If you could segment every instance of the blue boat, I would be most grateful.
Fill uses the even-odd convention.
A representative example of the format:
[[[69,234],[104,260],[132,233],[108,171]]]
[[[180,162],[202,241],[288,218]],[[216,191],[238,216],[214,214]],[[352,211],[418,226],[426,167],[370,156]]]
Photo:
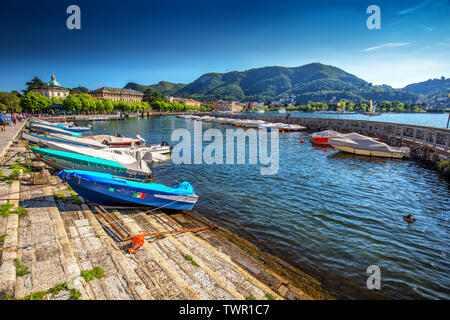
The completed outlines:
[[[101,205],[119,207],[133,207],[148,206],[179,210],[192,210],[198,198],[189,182],[185,181],[174,187],[168,187],[164,185],[155,183],[147,183],[132,181],[114,176],[110,174],[96,172],[76,170],[62,170],[57,174],[61,179],[69,184],[73,190],[86,199],[90,201]]]
[[[34,122],[30,122],[30,129],[36,131],[42,132],[53,133],[62,134],[74,137],[80,137],[81,133],[74,132],[63,129],[57,126],[47,125],[39,123],[37,123],[33,121]]]
[[[35,124],[45,125],[46,126],[58,128],[68,131],[73,132],[85,132],[90,130],[91,128],[90,126],[86,127],[83,127],[71,125],[64,125],[59,123],[53,124],[55,123],[43,122],[32,120],[30,120],[30,123]]]

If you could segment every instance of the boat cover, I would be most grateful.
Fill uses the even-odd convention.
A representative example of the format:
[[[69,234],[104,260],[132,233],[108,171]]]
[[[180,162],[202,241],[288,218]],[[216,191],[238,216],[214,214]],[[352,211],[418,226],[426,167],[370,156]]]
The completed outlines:
[[[376,140],[370,137],[365,136],[355,133],[351,133],[339,138],[329,138],[329,144],[333,145],[349,147],[355,149],[361,149],[377,151],[390,152],[402,152],[400,149],[390,146],[382,142]]]
[[[118,186],[151,191],[162,192],[170,194],[181,195],[191,195],[195,194],[194,190],[192,186],[189,182],[185,181],[174,187],[168,187],[164,185],[155,183],[145,183],[133,181],[114,176],[110,174],[95,172],[79,170],[62,170],[57,174],[63,181],[67,181],[73,178],[82,179],[89,182],[94,182],[104,184],[109,184]]]
[[[343,137],[347,134],[345,134],[332,130],[324,130],[326,131],[317,132],[312,134],[311,136],[315,138],[326,138]]]
[[[138,172],[145,173],[150,175],[151,171],[144,160],[136,160],[133,156],[102,151],[103,150],[91,150],[90,148],[74,146],[66,144],[56,143],[55,142],[46,144],[50,147],[52,145],[60,150],[32,148],[38,153],[43,155],[52,156],[73,162],[98,167],[108,168],[116,170],[120,172],[124,172],[128,170],[132,170]]]
[[[76,137],[72,137],[64,135],[54,133],[50,133],[49,136],[58,139],[57,142],[62,142],[58,140],[63,140],[73,144],[82,145],[89,145],[98,148],[108,148],[108,146],[94,140],[85,138],[83,137],[78,138]]]
[[[76,137],[78,137],[82,135],[79,133],[68,131],[56,126],[50,125],[46,125],[38,123],[33,123],[35,122],[31,123],[31,127],[42,131],[42,130],[46,131],[44,129],[62,133]]]

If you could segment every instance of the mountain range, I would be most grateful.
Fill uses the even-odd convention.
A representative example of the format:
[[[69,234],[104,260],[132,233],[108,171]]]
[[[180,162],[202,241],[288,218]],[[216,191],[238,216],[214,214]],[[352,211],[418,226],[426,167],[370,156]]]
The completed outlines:
[[[446,97],[450,91],[450,79],[444,77],[419,83],[411,84],[401,89],[395,89],[387,85],[374,85],[354,75],[334,66],[317,63],[312,63],[297,67],[289,67],[271,66],[241,71],[235,71],[224,73],[206,73],[191,83],[187,84],[162,81],[156,84],[146,85],[130,82],[124,88],[133,89],[144,92],[147,88],[151,88],[167,96],[173,96],[196,99],[202,101],[212,100],[267,101],[273,101],[283,97],[295,97],[295,102],[306,103],[311,101],[318,102],[328,102],[332,100],[349,99],[355,102],[366,101],[370,99],[377,101],[392,101],[396,100],[407,103],[417,103],[428,102],[439,97]]]

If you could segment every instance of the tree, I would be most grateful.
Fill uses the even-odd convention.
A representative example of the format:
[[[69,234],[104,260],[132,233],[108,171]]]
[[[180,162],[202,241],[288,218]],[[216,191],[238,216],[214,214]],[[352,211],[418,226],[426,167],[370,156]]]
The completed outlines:
[[[151,88],[149,88],[144,91],[143,101],[147,102],[150,104],[151,104],[155,101],[166,101],[166,98],[159,92]]]
[[[43,110],[48,107],[51,103],[50,99],[40,94],[33,92],[27,92],[20,100],[20,106],[23,110],[28,111],[34,112]]]
[[[10,110],[13,112],[20,112],[21,110],[20,103],[20,99],[16,94],[12,93],[4,92],[0,92],[0,103],[1,103],[8,109],[6,110]]]
[[[39,78],[36,75],[31,81],[27,82],[26,83],[27,89],[23,91],[26,93],[32,89],[34,89],[38,88],[43,87],[45,83]]]

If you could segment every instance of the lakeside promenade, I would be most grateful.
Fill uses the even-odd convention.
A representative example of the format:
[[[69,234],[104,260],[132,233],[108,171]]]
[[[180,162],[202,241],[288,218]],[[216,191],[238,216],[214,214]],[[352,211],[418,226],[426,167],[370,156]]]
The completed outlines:
[[[11,145],[13,141],[18,135],[26,124],[26,120],[22,122],[14,124],[16,125],[11,125],[5,126],[6,130],[7,131],[0,131],[0,159],[4,156]]]

